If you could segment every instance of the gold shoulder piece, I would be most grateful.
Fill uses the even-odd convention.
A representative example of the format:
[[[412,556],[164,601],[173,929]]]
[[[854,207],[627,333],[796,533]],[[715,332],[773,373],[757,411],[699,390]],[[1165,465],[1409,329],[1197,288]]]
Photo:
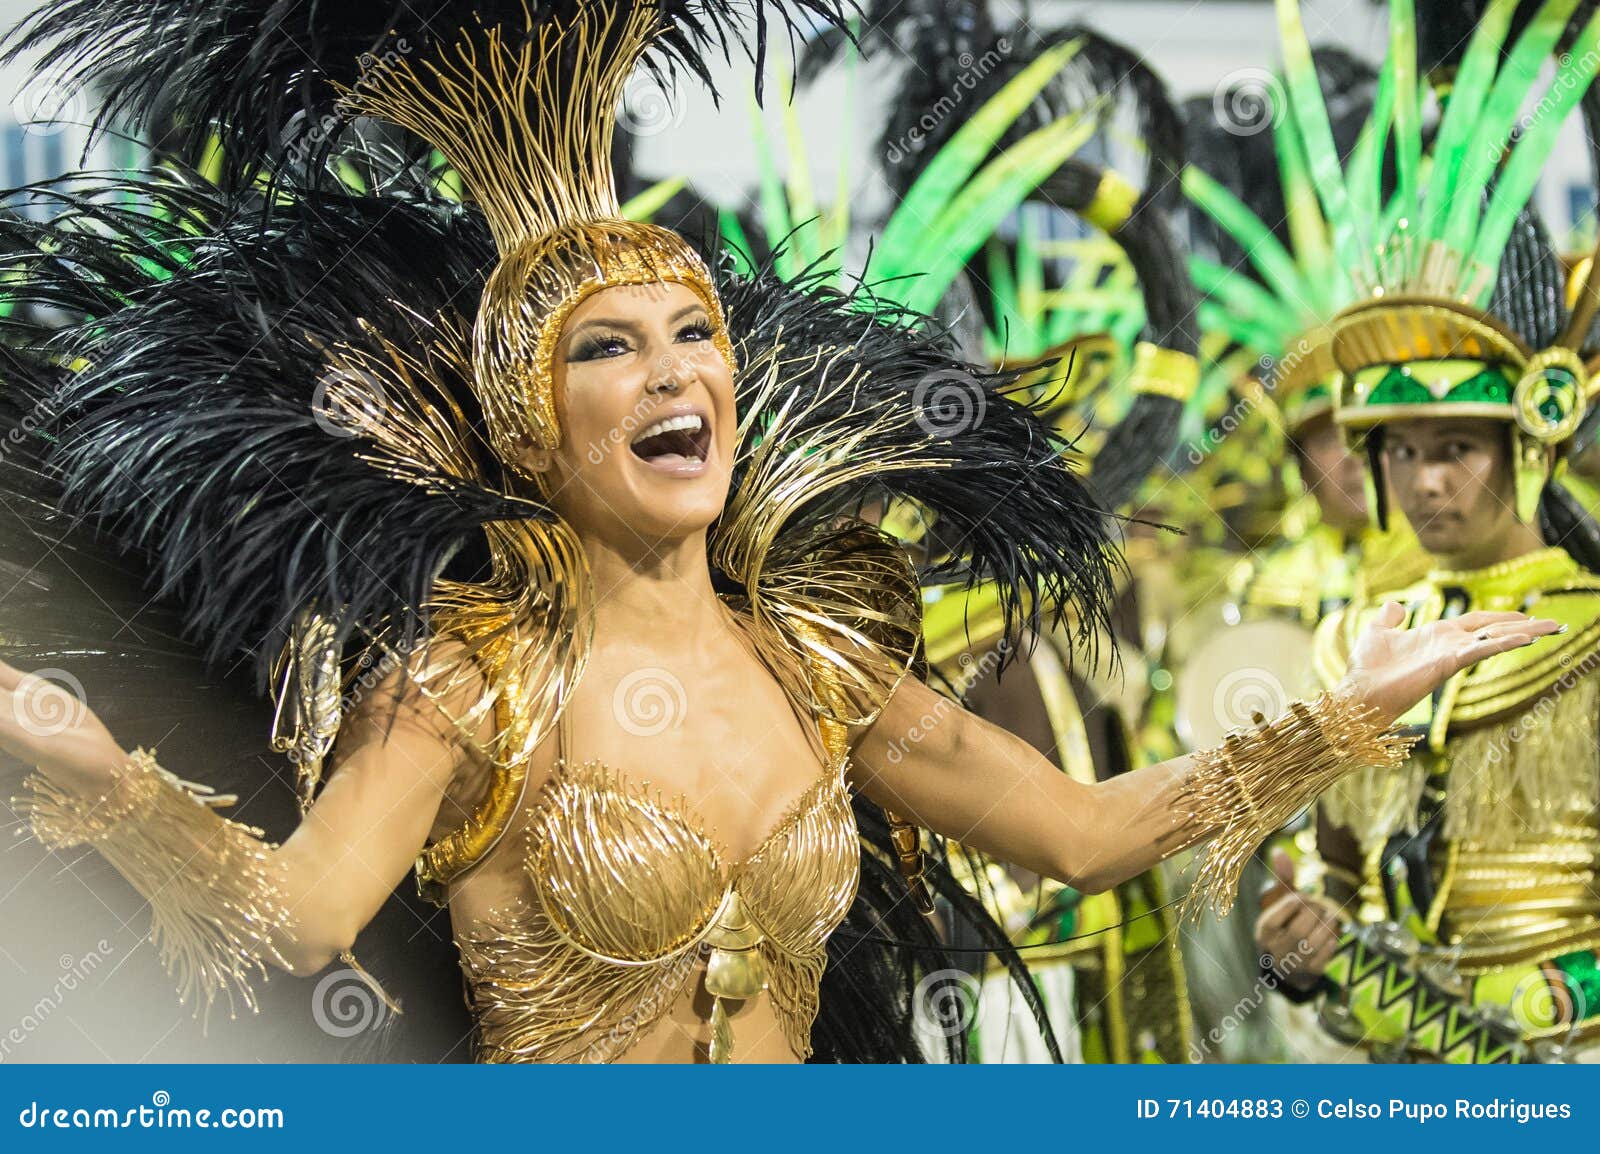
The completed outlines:
[[[231,1017],[240,1001],[253,1012],[258,1006],[250,982],[265,975],[264,961],[288,968],[276,944],[293,938],[277,866],[260,830],[220,817],[214,810],[233,804],[236,799],[179,779],[158,765],[152,753],[139,749],[132,754],[108,793],[96,799],[84,798],[35,773],[25,781],[31,793],[12,802],[41,844],[53,851],[83,845],[94,846],[149,904],[152,915],[151,937],[164,967],[176,979],[183,1004],[195,1003],[196,1016],[207,1015],[219,996],[227,999]]]
[[[1546,696],[1564,690],[1600,667],[1600,578],[1580,568],[1563,551],[1551,550],[1560,555],[1530,569],[1531,583],[1500,595],[1496,601],[1474,599],[1474,607],[1520,609],[1556,620],[1566,627],[1566,634],[1545,638],[1535,645],[1497,655],[1477,664],[1463,680],[1451,714],[1452,722],[1474,724],[1519,711]]]

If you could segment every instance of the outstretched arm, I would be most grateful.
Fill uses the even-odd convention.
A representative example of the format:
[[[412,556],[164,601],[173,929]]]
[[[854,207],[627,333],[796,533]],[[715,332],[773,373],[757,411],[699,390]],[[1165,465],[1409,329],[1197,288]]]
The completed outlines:
[[[908,678],[853,751],[855,783],[873,801],[929,828],[1000,859],[1061,880],[1087,892],[1100,892],[1199,840],[1178,814],[1175,801],[1193,758],[1185,757],[1122,775],[1092,786],[1073,780],[1022,739],[962,709],[921,682]]]
[[[42,841],[55,847],[94,844],[151,903],[155,938],[186,994],[251,998],[247,978],[265,962],[301,976],[315,973],[351,944],[406,874],[424,843],[463,753],[463,744],[439,711],[398,670],[352,712],[340,733],[335,769],[305,818],[281,847],[260,840],[259,832],[219,816],[199,790],[181,783],[146,754],[128,754],[90,711],[81,710],[76,724],[60,734],[40,735],[22,724],[26,694],[42,692],[38,680],[0,663],[0,748],[41,770],[30,795],[18,801]],[[181,766],[183,774],[204,777],[204,766]]]
[[[1184,756],[1089,786],[1074,781],[1022,740],[962,710],[920,682],[907,679],[854,750],[856,785],[881,805],[984,852],[1092,892],[1107,889],[1183,849],[1222,833],[1209,802],[1234,769],[1219,750]],[[1344,711],[1367,714],[1367,729],[1380,732],[1451,674],[1493,654],[1525,645],[1559,628],[1556,623],[1515,613],[1473,613],[1408,631],[1396,628],[1405,614],[1392,602],[1363,636],[1352,656],[1349,673],[1334,695]],[[1281,744],[1260,747],[1268,769],[1281,775],[1287,767]],[[1251,782],[1239,773],[1240,802],[1247,807]],[[1286,783],[1273,781],[1277,797]]]

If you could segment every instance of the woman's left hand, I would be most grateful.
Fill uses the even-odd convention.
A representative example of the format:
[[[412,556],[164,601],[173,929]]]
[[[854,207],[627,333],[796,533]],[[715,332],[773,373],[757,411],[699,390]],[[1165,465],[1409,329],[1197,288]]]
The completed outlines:
[[[1410,629],[1400,628],[1406,613],[1398,601],[1385,603],[1374,622],[1364,630],[1352,652],[1349,667],[1339,688],[1376,711],[1379,723],[1391,724],[1455,673],[1495,654],[1524,646],[1563,628],[1556,622],[1516,612],[1473,612]]]

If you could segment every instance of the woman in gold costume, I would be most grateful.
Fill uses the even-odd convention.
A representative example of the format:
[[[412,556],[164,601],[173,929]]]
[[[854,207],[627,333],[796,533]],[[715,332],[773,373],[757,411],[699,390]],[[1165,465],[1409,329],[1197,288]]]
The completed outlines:
[[[6,223],[31,295],[87,319],[25,350],[49,391],[67,502],[150,554],[214,654],[278,657],[277,742],[299,765],[306,818],[279,847],[213,812],[219,801],[121,742],[87,709],[55,733],[27,723],[31,675],[0,669],[0,745],[40,770],[17,805],[45,846],[93,845],[149,900],[162,959],[196,1001],[252,1000],[251,977],[270,967],[310,976],[343,955],[408,872],[449,911],[483,1061],[771,1061],[914,1056],[908,1014],[880,1005],[884,1037],[825,1023],[830,999],[871,988],[867,963],[828,946],[895,850],[915,892],[929,877],[906,820],[862,844],[857,815],[891,813],[1092,893],[1210,838],[1196,899],[1226,900],[1253,845],[1350,768],[1398,760],[1391,721],[1450,673],[1556,628],[1519,613],[1477,613],[1406,632],[1385,616],[1363,637],[1337,690],[1210,750],[1093,785],[1075,783],[1022,741],[948,705],[915,676],[921,635],[917,578],[901,550],[855,514],[876,498],[920,500],[957,543],[942,565],[1004,583],[1020,629],[1035,598],[1100,622],[1112,559],[1100,517],[1033,413],[871,303],[719,277],[677,234],[620,218],[609,166],[613,110],[641,55],[703,72],[705,52],[727,42],[731,5],[717,2],[462,3],[416,18],[301,5],[58,0],[23,33],[77,79],[110,78],[110,112],[149,123],[158,107],[223,142],[218,186],[175,173],[139,184],[132,208],[82,190],[54,192],[68,212],[50,224]],[[442,206],[393,173],[360,193],[317,186],[324,149],[354,117],[399,127],[442,153],[474,207]],[[925,386],[958,381],[983,411],[954,427]],[[372,693],[344,693],[356,654],[385,673]],[[861,928],[891,924],[881,900]],[[830,4],[790,5],[839,21]]]

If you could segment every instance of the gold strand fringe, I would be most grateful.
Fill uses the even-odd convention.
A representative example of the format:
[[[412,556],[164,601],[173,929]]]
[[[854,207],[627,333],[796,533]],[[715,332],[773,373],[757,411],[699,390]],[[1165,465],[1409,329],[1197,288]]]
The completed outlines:
[[[1423,756],[1411,758],[1395,771],[1385,767],[1362,767],[1336,783],[1319,801],[1322,813],[1331,824],[1349,830],[1364,855],[1382,846],[1394,835],[1401,832],[1415,833],[1420,806],[1430,769]]]
[[[1294,702],[1285,715],[1249,733],[1230,734],[1222,746],[1195,754],[1193,770],[1184,783],[1175,808],[1198,833],[1216,835],[1201,855],[1197,876],[1183,903],[1183,917],[1195,917],[1207,905],[1223,916],[1233,905],[1242,872],[1260,843],[1351,770],[1364,766],[1397,769],[1416,740],[1375,724],[1372,711],[1349,698],[1325,693],[1311,703]]]
[[[1470,842],[1501,851],[1540,837],[1569,824],[1585,825],[1600,802],[1597,792],[1596,718],[1600,716],[1600,679],[1585,676],[1578,684],[1537,702],[1505,723],[1480,727],[1450,739],[1446,751],[1450,760],[1444,832],[1449,840]]]
[[[118,773],[109,792],[93,800],[61,788],[39,773],[30,775],[25,783],[32,793],[12,800],[17,812],[28,820],[34,837],[50,851],[92,845],[148,901],[152,914],[151,938],[168,973],[175,979],[184,1005],[194,1001],[196,1017],[207,1016],[220,995],[226,997],[232,1017],[239,1000],[253,1012],[258,1008],[250,981],[265,974],[264,960],[287,968],[275,942],[293,938],[269,844],[261,840],[263,831],[220,817],[214,810],[235,803],[234,795],[214,795],[208,787],[183,781],[158,765],[152,752],[138,749]]]

